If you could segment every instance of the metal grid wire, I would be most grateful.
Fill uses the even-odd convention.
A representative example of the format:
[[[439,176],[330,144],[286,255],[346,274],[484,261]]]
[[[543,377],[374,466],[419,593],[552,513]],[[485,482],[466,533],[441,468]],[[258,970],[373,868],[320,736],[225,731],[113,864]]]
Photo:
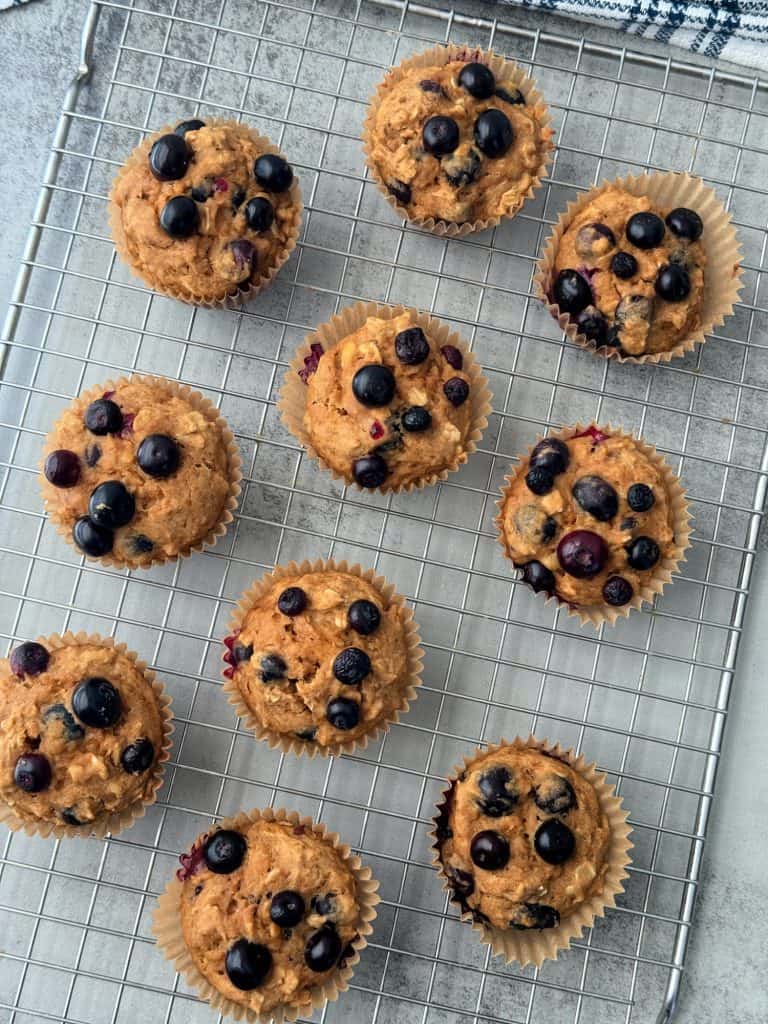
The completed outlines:
[[[318,1015],[325,1021],[593,1023],[666,1021],[675,1009],[731,679],[766,484],[766,294],[766,197],[768,90],[754,79],[526,28],[522,17],[488,21],[395,1],[97,0],[88,16],[80,74],[67,95],[4,334],[7,345],[1,399],[0,621],[7,644],[48,631],[83,628],[116,635],[153,663],[176,701],[176,742],[160,802],[120,839],[59,843],[3,835],[0,893],[4,954],[0,976],[0,1022],[212,1021],[152,946],[150,910],[182,851],[214,816],[275,802],[320,817],[361,851],[383,886],[375,932],[347,995]],[[530,730],[583,750],[615,779],[635,826],[634,866],[621,904],[566,953],[539,971],[500,966],[448,906],[429,864],[427,825],[445,773],[477,743]],[[241,730],[219,691],[220,638],[238,592],[276,561],[330,555],[376,566],[413,601],[427,651],[425,685],[407,718],[364,753],[330,761],[279,756]],[[65,405],[84,387],[131,369],[161,373],[201,388],[221,406],[243,450],[246,483],[237,523],[215,550],[151,572],[117,572],[81,562],[43,519],[35,477],[42,437]],[[609,364],[570,345],[531,294],[532,268],[550,225],[575,191],[612,175],[643,169],[688,169],[708,179],[733,211],[744,247],[746,286],[735,316],[700,351],[670,365],[642,368]],[[302,334],[357,298],[403,302],[434,311],[462,331],[487,369],[496,401],[480,451],[446,484],[401,498],[350,493],[308,463],[275,415],[275,396],[286,365]],[[689,488],[697,533],[686,566],[656,608],[603,631],[583,630],[512,581],[493,537],[494,501],[509,460],[545,428],[592,417],[634,429],[659,446]],[[105,222],[105,195],[119,162],[148,131],[194,114],[241,117],[279,142],[299,171],[307,206],[302,242],[274,286],[242,312],[197,311],[145,291],[116,259]],[[398,222],[366,179],[359,138],[367,97],[388,65],[440,39],[495,47],[529,67],[553,109],[559,146],[550,179],[514,222],[466,240],[440,240]],[[85,86],[94,32],[93,77]]]

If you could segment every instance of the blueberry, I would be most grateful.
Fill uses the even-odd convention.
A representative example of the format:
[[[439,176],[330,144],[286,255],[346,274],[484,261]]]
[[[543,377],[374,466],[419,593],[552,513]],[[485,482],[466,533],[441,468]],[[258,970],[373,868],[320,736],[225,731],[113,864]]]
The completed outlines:
[[[332,700],[328,703],[326,710],[326,716],[328,720],[335,728],[346,731],[352,729],[358,724],[360,715],[359,705],[354,701],[347,698],[340,697]]]
[[[703,232],[703,223],[699,215],[689,208],[680,207],[672,210],[667,216],[665,220],[667,227],[677,236],[692,241],[698,240]]]
[[[627,239],[638,248],[649,249],[657,247],[661,242],[665,233],[664,222],[656,214],[644,211],[634,214],[627,223],[625,230]]]
[[[304,961],[313,972],[325,972],[337,964],[342,952],[341,940],[334,926],[326,923],[322,928],[312,934],[306,942],[304,953]]]
[[[296,737],[307,742],[314,742],[317,732],[317,727],[309,727],[295,733]]]
[[[46,724],[53,721],[57,721],[61,722],[64,737],[67,742],[76,742],[80,740],[84,737],[85,733],[84,729],[77,723],[67,708],[62,704],[56,704],[50,706],[43,711],[42,718]]]
[[[236,941],[229,949],[225,958],[225,967],[228,978],[235,987],[243,991],[250,991],[262,985],[270,971],[272,964],[272,956],[268,948],[261,944],[250,942],[244,938]]]
[[[175,473],[179,465],[181,453],[179,444],[171,437],[161,434],[152,434],[146,436],[139,446],[137,453],[137,461],[141,469],[150,476],[157,478],[166,478]]]
[[[552,475],[558,475],[567,469],[570,459],[570,453],[566,443],[556,438],[545,438],[536,444],[531,453],[529,465],[548,470]]]
[[[594,222],[583,225],[576,234],[575,244],[576,252],[588,259],[595,260],[609,252],[616,244],[616,240],[612,230],[608,226],[601,223]]]
[[[229,247],[236,267],[241,271],[248,271],[249,274],[255,267],[257,260],[257,253],[255,247],[246,239],[236,239],[230,243]]]
[[[76,520],[72,529],[72,536],[75,544],[87,555],[94,557],[100,557],[107,554],[112,550],[114,537],[112,531],[103,528],[92,522],[89,517],[83,516]]]
[[[198,203],[206,202],[214,193],[212,179],[208,178],[201,183],[192,187],[189,194],[191,199]]]
[[[352,381],[352,390],[355,397],[360,403],[368,407],[379,407],[388,405],[394,396],[396,387],[394,375],[385,365],[373,363],[363,366],[356,372]]]
[[[535,786],[532,791],[532,797],[537,807],[549,814],[556,815],[564,814],[577,806],[577,799],[573,788],[569,780],[559,775],[553,773],[548,775]]]
[[[512,105],[525,105],[526,102],[523,93],[517,88],[510,90],[500,87],[495,90],[495,94],[499,99]]]
[[[198,130],[206,126],[204,121],[197,119],[191,119],[178,123],[174,130],[174,133],[184,138],[187,132]]]
[[[453,377],[446,381],[443,387],[443,392],[450,403],[455,407],[461,406],[467,399],[469,395],[469,386],[467,382],[461,378],[457,377]]]
[[[300,893],[292,890],[283,890],[273,896],[270,906],[270,918],[274,923],[283,928],[292,928],[302,920],[305,912],[305,903]]]
[[[652,488],[647,485],[642,483],[638,483],[630,486],[627,492],[627,502],[630,508],[636,512],[646,512],[654,505],[655,499]]]
[[[86,446],[84,453],[84,458],[87,465],[92,468],[97,464],[101,457],[102,453],[101,447],[97,444],[93,443]]]
[[[285,192],[290,188],[293,181],[293,172],[289,164],[281,157],[275,154],[263,154],[254,162],[254,176],[261,187],[268,191],[278,193]]]
[[[575,314],[580,312],[592,303],[592,293],[589,284],[575,269],[565,269],[560,271],[553,286],[553,298],[561,311],[570,314]]]
[[[514,140],[514,135],[511,123],[506,115],[500,109],[492,108],[485,111],[476,119],[474,129],[474,138],[476,144],[483,154],[490,158],[497,158],[502,156],[508,151]]]
[[[625,517],[620,523],[620,530],[625,531],[629,531],[634,529],[637,525],[637,520],[633,517]]]
[[[477,99],[488,99],[493,95],[496,87],[495,77],[492,71],[484,64],[477,62],[470,62],[463,67],[458,76],[458,84]]]
[[[522,903],[515,910],[509,922],[511,927],[518,930],[555,928],[560,922],[560,913],[554,908],[545,904],[529,903]]]
[[[74,452],[64,449],[51,451],[46,458],[44,466],[44,474],[46,479],[56,487],[69,488],[76,485],[80,477],[80,460]]]
[[[633,595],[633,589],[630,583],[624,578],[620,576],[611,576],[607,580],[603,587],[603,596],[606,602],[613,606],[621,606],[627,604],[631,599]]]
[[[588,475],[577,479],[572,488],[572,494],[582,509],[601,522],[606,522],[612,519],[618,512],[619,500],[617,492],[607,481],[596,475]]]
[[[621,350],[620,327],[617,325],[613,325],[608,331],[606,336],[605,343],[608,346]]]
[[[383,484],[389,474],[389,469],[382,455],[372,454],[360,458],[355,461],[352,468],[354,478],[361,487],[368,488],[376,488]]]
[[[628,564],[633,568],[641,571],[650,569],[658,562],[660,555],[660,550],[658,545],[653,539],[646,536],[641,536],[633,540],[627,548],[627,556]]]
[[[98,436],[119,433],[123,426],[123,417],[120,407],[114,402],[108,399],[98,399],[91,403],[87,408],[84,415],[84,424],[89,431]]]
[[[174,133],[162,136],[152,145],[149,155],[149,164],[150,170],[154,177],[161,181],[178,180],[184,176],[188,168],[190,157],[190,150],[182,136]]]
[[[14,782],[17,787],[27,793],[35,793],[43,791],[49,787],[52,777],[52,772],[49,760],[43,755],[38,753],[22,754],[17,760],[14,769]]]
[[[410,185],[398,179],[394,179],[387,183],[387,190],[397,201],[403,205],[409,205],[412,199],[412,190]]]
[[[449,184],[456,188],[460,188],[473,183],[477,178],[482,166],[482,160],[480,154],[472,147],[465,155],[457,154],[446,157],[442,162],[442,169]]]
[[[575,838],[572,831],[562,822],[555,818],[551,818],[541,824],[537,830],[534,839],[534,847],[540,858],[550,864],[557,865],[561,864],[571,857],[575,848]]]
[[[463,366],[463,357],[461,351],[456,347],[452,345],[443,345],[440,350],[447,363],[454,369],[458,371],[462,370]]]
[[[428,342],[422,329],[415,325],[398,333],[395,339],[395,349],[398,360],[407,365],[418,365],[428,358],[430,351]]]
[[[133,496],[120,481],[110,480],[100,484],[92,491],[89,501],[88,511],[91,521],[106,529],[113,530],[125,525],[132,519],[135,513],[135,501]]]
[[[557,548],[557,553],[560,564],[564,571],[577,578],[590,578],[598,574],[603,568],[608,558],[608,549],[603,539],[599,535],[587,530],[576,530],[565,535],[560,541]]]
[[[45,647],[37,642],[28,641],[22,643],[11,651],[9,661],[11,670],[17,677],[22,678],[26,675],[31,676],[37,676],[46,670],[49,662],[49,654]]]
[[[222,829],[209,837],[204,844],[203,853],[207,867],[216,874],[230,874],[240,867],[245,857],[247,850],[246,840],[240,832],[230,829]]]
[[[328,893],[324,895],[312,897],[311,904],[311,908],[313,912],[320,916],[329,917],[335,912],[335,904],[333,899],[334,893]]]
[[[614,275],[620,279],[624,280],[632,278],[638,272],[638,266],[637,261],[633,255],[625,251],[619,251],[613,257],[611,263],[611,270]]]
[[[420,406],[414,406],[405,410],[402,415],[402,428],[407,432],[423,432],[431,427],[432,417],[428,409]]]
[[[351,628],[361,635],[366,636],[371,634],[379,627],[381,619],[379,608],[371,601],[364,599],[360,599],[353,602],[348,609],[348,623]]]
[[[533,493],[537,495],[544,495],[549,493],[553,489],[554,483],[554,477],[550,471],[540,466],[533,466],[527,472],[525,478],[525,482],[528,489]]]
[[[245,215],[247,224],[249,228],[257,232],[265,232],[270,228],[274,220],[274,209],[271,203],[264,197],[257,196],[249,200],[245,208]]]
[[[444,864],[444,871],[456,895],[462,900],[466,900],[474,891],[475,885],[473,876],[468,872],[464,871],[449,864]]]
[[[70,807],[61,810],[60,815],[61,820],[66,824],[75,827],[79,827],[87,823],[81,820],[75,812],[74,808]]]
[[[553,516],[548,516],[542,525],[541,530],[541,534],[542,540],[547,541],[551,540],[555,536],[558,526],[557,521]]]
[[[591,310],[588,308],[577,315],[576,319],[576,323],[579,333],[598,346],[605,344],[607,334],[608,326],[607,322],[604,316],[596,310]]]
[[[167,234],[175,238],[187,238],[196,231],[199,225],[199,215],[198,206],[192,198],[182,195],[174,197],[167,202],[160,213],[160,225]]]
[[[510,772],[506,767],[501,765],[491,767],[482,774],[477,782],[481,795],[481,799],[477,801],[478,806],[485,815],[496,818],[510,813],[518,802],[519,796]]]
[[[136,534],[131,539],[131,545],[133,553],[138,556],[151,553],[154,548],[154,544],[150,538],[143,534]]]
[[[287,666],[283,658],[276,654],[268,654],[261,658],[260,666],[261,672],[261,681],[265,683],[275,680],[285,678]]]
[[[674,263],[663,266],[659,271],[655,281],[655,291],[658,296],[668,302],[676,302],[683,301],[690,293],[690,278],[687,270],[679,264]]]
[[[123,770],[129,774],[140,774],[148,770],[154,762],[155,756],[155,748],[151,741],[142,737],[123,749],[120,760]]]
[[[555,581],[554,574],[545,566],[541,562],[533,560],[522,566],[523,580],[537,593],[543,591],[549,594],[553,593],[555,589]]]
[[[361,649],[354,647],[348,647],[339,652],[333,663],[333,673],[337,680],[346,685],[358,685],[370,673],[372,668],[369,656]]]
[[[507,864],[510,854],[509,845],[506,839],[498,833],[492,830],[483,830],[473,836],[470,846],[470,855],[474,865],[487,870],[496,870],[502,868]]]
[[[238,188],[233,192],[232,199],[232,205],[234,210],[238,210],[242,205],[246,198],[246,192],[242,188]]]
[[[89,677],[78,684],[72,695],[72,709],[77,718],[85,725],[94,728],[108,728],[116,724],[121,716],[123,707],[120,695],[111,682],[102,677]]]
[[[302,613],[305,609],[307,605],[307,597],[306,592],[299,587],[293,586],[285,589],[280,595],[277,602],[279,611],[283,614],[290,617],[294,617]]]
[[[422,91],[439,95],[445,98],[447,98],[444,90],[441,84],[435,80],[425,79],[420,81],[420,87]]]
[[[422,135],[423,146],[426,151],[437,157],[446,155],[456,150],[459,144],[459,127],[454,119],[444,116],[435,116],[428,119],[423,126]]]
[[[251,644],[247,645],[235,644],[232,650],[232,655],[236,664],[250,660],[253,654],[253,645]]]

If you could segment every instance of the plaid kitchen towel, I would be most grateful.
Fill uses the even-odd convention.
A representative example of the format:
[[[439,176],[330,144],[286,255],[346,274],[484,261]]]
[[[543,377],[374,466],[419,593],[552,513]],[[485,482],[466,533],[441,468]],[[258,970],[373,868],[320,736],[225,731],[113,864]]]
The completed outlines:
[[[684,0],[504,0],[504,2],[544,12],[548,11],[585,20],[684,48],[691,52],[712,58],[719,58],[750,66],[768,73],[768,0],[701,0],[695,3]]]

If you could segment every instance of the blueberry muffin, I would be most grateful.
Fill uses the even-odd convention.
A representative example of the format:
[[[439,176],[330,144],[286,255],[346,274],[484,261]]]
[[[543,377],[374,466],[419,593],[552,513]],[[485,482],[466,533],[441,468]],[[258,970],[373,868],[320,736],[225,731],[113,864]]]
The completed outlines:
[[[184,121],[149,138],[135,149],[116,179],[109,199],[113,235],[121,256],[149,286],[177,298],[199,304],[216,304],[238,294],[241,299],[271,279],[295,246],[301,215],[301,196],[291,167],[269,142],[241,123],[193,120]]]
[[[482,226],[516,213],[542,176],[551,143],[549,116],[530,80],[514,65],[490,53],[456,46],[442,47],[406,61],[387,75],[372,103],[364,137],[370,169],[404,215],[432,227],[434,222]]]
[[[168,702],[154,678],[126,649],[100,637],[70,634],[23,643],[12,650],[8,659],[0,662],[0,799],[13,816],[9,823],[47,833],[110,828],[114,832],[122,815],[135,816],[153,799],[160,784],[162,764],[167,756],[169,725]]]
[[[642,600],[650,600],[670,576],[688,541],[687,513],[682,489],[667,465],[647,445],[628,436],[591,426],[583,431],[542,439],[519,465],[505,488],[497,524],[504,549],[531,588],[557,598],[575,608],[587,609],[640,607]]]
[[[240,462],[231,434],[215,408],[196,392],[161,378],[135,376],[94,388],[77,398],[64,412],[46,439],[42,478],[43,498],[52,520],[83,554],[119,565],[144,566],[184,554],[223,533],[239,494]]]

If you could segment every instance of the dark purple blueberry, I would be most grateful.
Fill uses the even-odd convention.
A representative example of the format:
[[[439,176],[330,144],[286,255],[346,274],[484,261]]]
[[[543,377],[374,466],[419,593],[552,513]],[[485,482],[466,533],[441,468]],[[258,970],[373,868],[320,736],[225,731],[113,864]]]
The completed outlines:
[[[264,154],[257,158],[254,164],[254,175],[260,186],[269,192],[280,193],[287,191],[291,187],[293,180],[293,172],[289,164],[281,157],[275,154]]]
[[[160,225],[167,234],[174,238],[187,238],[195,232],[199,225],[199,213],[198,206],[192,198],[182,195],[174,197],[167,202],[160,213]]]
[[[223,829],[216,832],[206,840],[203,851],[206,864],[211,871],[218,874],[228,874],[233,872],[241,866],[247,851],[247,842],[240,832],[230,829]]]
[[[470,855],[473,862],[476,866],[486,870],[497,870],[504,867],[508,862],[510,854],[508,841],[498,833],[492,830],[483,830],[473,836],[470,846]]]
[[[443,867],[450,884],[457,896],[462,900],[466,900],[474,891],[475,886],[474,879],[471,873],[464,871],[449,864],[444,864]]]
[[[665,220],[667,227],[677,236],[692,241],[698,240],[703,232],[703,223],[699,215],[689,208],[680,207],[672,210],[667,216]]]
[[[454,369],[458,371],[462,370],[463,366],[463,357],[461,352],[457,347],[450,345],[443,345],[440,350],[447,363]]]
[[[381,486],[389,474],[389,469],[385,460],[381,455],[371,454],[357,459],[353,464],[352,470],[355,481],[363,488],[375,488]]]
[[[551,540],[555,536],[558,526],[557,521],[553,516],[548,516],[541,527],[541,536],[542,540],[547,541]]]
[[[633,540],[627,548],[627,561],[632,568],[642,571],[650,569],[659,561],[660,551],[658,544],[651,538],[646,536],[640,536]]]
[[[257,259],[257,253],[255,248],[252,243],[245,239],[238,239],[231,242],[229,247],[236,265],[239,270],[246,270],[250,273],[255,266]]]
[[[308,742],[312,742],[315,740],[317,732],[317,727],[310,727],[294,733],[297,738]]]
[[[608,482],[596,475],[587,475],[576,481],[572,488],[573,497],[584,510],[599,521],[606,522],[613,518],[618,512],[619,500],[617,492]]]
[[[14,769],[14,782],[17,787],[27,793],[35,793],[43,791],[49,787],[52,777],[52,772],[49,760],[43,755],[38,753],[22,754],[17,760]]]
[[[311,970],[318,973],[325,972],[336,965],[342,953],[342,945],[341,940],[334,926],[330,924],[325,924],[308,938],[305,946],[304,955],[305,962]]]
[[[543,591],[549,594],[553,593],[555,589],[555,581],[554,574],[545,566],[540,562],[535,560],[522,565],[523,580],[537,593]]]
[[[606,544],[599,535],[587,530],[576,530],[565,535],[560,541],[557,548],[557,553],[560,564],[564,571],[577,578],[590,578],[598,574],[603,568],[608,558],[609,553]]]
[[[521,903],[515,910],[509,921],[510,926],[517,930],[523,930],[536,929],[540,930],[555,927],[559,924],[561,914],[554,908],[545,904],[529,903]]]
[[[60,815],[61,820],[66,824],[75,827],[79,827],[87,823],[79,818],[74,808],[70,807],[71,808],[65,808],[61,810]]]
[[[196,131],[204,127],[206,123],[199,119],[190,119],[181,122],[174,128],[174,133],[184,138],[187,132]]]
[[[608,327],[605,317],[595,309],[589,308],[577,315],[576,320],[577,329],[579,333],[598,346],[605,344]]]
[[[563,863],[571,857],[575,848],[575,838],[572,831],[562,822],[554,817],[542,823],[537,830],[534,839],[534,847],[538,855],[549,864],[558,865]]]
[[[633,589],[630,583],[624,578],[620,576],[611,576],[607,580],[603,588],[603,597],[607,603],[613,606],[622,606],[628,603],[632,599],[633,593]]]
[[[244,938],[236,941],[229,949],[225,958],[225,967],[228,978],[235,987],[243,991],[249,991],[259,987],[266,980],[272,965],[272,956],[268,948],[264,945],[250,942]]]
[[[293,586],[285,589],[279,596],[277,604],[281,613],[290,617],[294,617],[302,613],[307,606],[307,596],[305,591],[299,587]]]
[[[380,407],[388,405],[394,396],[396,387],[395,379],[391,370],[382,364],[373,363],[361,367],[355,374],[352,381],[352,390],[355,397],[359,402],[367,407]]]
[[[244,189],[238,188],[233,193],[231,202],[234,210],[238,210],[242,205],[246,198],[246,193]]]
[[[397,179],[394,179],[387,183],[387,191],[400,203],[406,206],[410,204],[412,197],[412,190],[410,185]]]
[[[348,609],[348,625],[359,634],[365,636],[370,635],[379,627],[381,619],[379,608],[371,601],[364,599],[360,599],[353,602]]]
[[[122,715],[123,707],[120,695],[112,683],[102,677],[89,677],[79,683],[72,693],[72,708],[75,715],[83,724],[92,728],[109,728],[116,724]]]
[[[84,454],[84,458],[87,465],[92,468],[97,464],[101,457],[102,453],[101,448],[97,443],[86,445]]]
[[[460,188],[473,183],[477,178],[482,166],[482,159],[480,154],[472,147],[467,153],[462,155],[458,153],[446,157],[442,162],[442,169],[449,184],[456,188]]]
[[[402,428],[407,432],[423,432],[431,427],[432,417],[428,409],[420,406],[414,406],[405,410],[402,415]]]
[[[665,233],[664,222],[654,213],[644,211],[634,214],[628,221],[625,230],[627,239],[637,247],[645,250],[654,248],[660,245]]]
[[[558,475],[567,469],[570,459],[570,454],[567,444],[558,438],[545,438],[536,444],[531,453],[530,460],[530,466],[545,469],[554,475]]]
[[[143,534],[137,534],[132,537],[130,541],[133,553],[138,556],[151,553],[154,548],[154,544],[150,538]]]
[[[544,495],[549,493],[553,489],[554,483],[554,477],[550,471],[540,466],[532,466],[526,474],[525,481],[527,488],[533,493],[537,495]]]
[[[510,90],[503,88],[497,88],[494,93],[499,99],[512,105],[525,105],[526,102],[523,94],[517,87]]]
[[[435,116],[428,119],[423,126],[422,135],[422,141],[425,150],[435,156],[440,157],[451,153],[457,149],[460,140],[459,127],[454,119],[444,116]]]
[[[439,82],[429,79],[424,79],[419,82],[421,90],[425,92],[439,95],[445,98],[447,98],[443,88]]]
[[[477,62],[470,62],[463,67],[458,76],[458,84],[474,97],[478,99],[488,99],[493,95],[496,87],[495,76],[487,65]]]
[[[624,531],[628,531],[633,530],[637,526],[637,522],[636,518],[632,517],[625,517],[620,523],[620,530]]]
[[[43,711],[42,716],[43,722],[47,725],[51,722],[57,721],[61,723],[64,739],[68,742],[76,742],[84,738],[85,732],[83,728],[77,723],[72,715],[66,707],[62,704],[56,704],[50,706]]]
[[[114,530],[127,524],[133,517],[135,513],[135,498],[120,481],[109,480],[100,484],[92,491],[89,501],[88,510],[91,521],[106,529]]]
[[[487,769],[478,780],[478,788],[482,797],[476,802],[478,806],[485,815],[495,818],[511,813],[518,801],[519,795],[512,777],[509,771],[505,766],[499,765]]]
[[[577,233],[574,245],[577,252],[586,259],[595,260],[609,252],[616,244],[616,240],[611,228],[604,224],[594,222],[583,225]]]
[[[272,653],[263,656],[260,663],[261,677],[261,681],[265,683],[284,678],[287,669],[287,665],[283,658],[276,654]]]
[[[617,325],[612,325],[609,329],[606,335],[605,344],[610,347],[621,349],[620,327]]]
[[[192,187],[189,194],[191,199],[198,203],[204,203],[213,195],[214,191],[212,179],[206,178],[200,183]]]
[[[457,377],[453,377],[446,381],[443,387],[443,391],[446,397],[453,406],[458,407],[462,405],[467,399],[469,395],[469,385],[464,379]]]
[[[636,512],[646,512],[655,504],[655,498],[652,488],[645,484],[641,483],[637,483],[630,486],[627,492],[627,502],[630,508]]]
[[[190,151],[182,135],[171,133],[160,137],[152,146],[149,153],[149,165],[152,176],[161,181],[178,180],[184,176],[188,168],[190,157]]]
[[[492,159],[501,157],[508,151],[514,140],[514,133],[509,119],[500,109],[490,108],[479,115],[475,122],[474,131],[475,143],[484,155]]]
[[[145,437],[139,446],[137,453],[137,461],[141,469],[150,476],[157,478],[167,478],[177,471],[180,462],[181,452],[179,444],[171,437],[161,434],[152,434]]]
[[[655,291],[658,296],[668,302],[681,302],[690,294],[690,278],[687,270],[679,264],[673,263],[664,266],[659,270],[655,282]]]
[[[561,815],[566,813],[577,806],[577,799],[573,788],[569,780],[557,774],[553,773],[548,775],[535,786],[532,791],[532,796],[536,806],[548,814]]]
[[[114,539],[113,531],[103,528],[92,522],[89,517],[83,516],[74,523],[72,530],[72,535],[75,545],[86,554],[92,557],[100,557],[107,554],[112,550]]]
[[[305,902],[300,893],[292,890],[284,890],[275,894],[272,898],[269,911],[271,920],[281,928],[291,928],[298,924],[304,916],[305,910]]]
[[[98,436],[119,433],[123,426],[123,416],[119,406],[111,400],[102,398],[94,401],[87,408],[84,415],[84,424],[89,431]]]
[[[232,649],[232,654],[235,664],[250,660],[253,654],[253,645],[251,644],[247,645],[235,644]]]
[[[613,257],[611,263],[611,270],[614,275],[623,281],[631,278],[637,273],[638,267],[637,261],[633,255],[625,251],[619,251]]]
[[[335,728],[346,731],[352,729],[359,723],[360,713],[359,705],[355,701],[343,697],[339,697],[329,701],[326,710],[326,716],[328,720]]]
[[[364,651],[355,647],[348,647],[339,652],[333,663],[333,673],[337,680],[346,685],[358,685],[371,671],[372,666],[368,654]]]
[[[69,488],[76,485],[80,477],[80,462],[78,456],[72,451],[64,449],[52,451],[46,458],[44,468],[44,474],[47,480],[56,487]]]
[[[575,269],[565,269],[560,271],[555,281],[553,289],[553,299],[563,313],[576,314],[580,312],[592,303],[592,294],[589,284]]]
[[[373,450],[374,452],[382,455],[389,452],[400,449],[404,447],[404,443],[401,435],[398,433],[396,436],[379,445]]]
[[[414,326],[398,333],[395,339],[395,349],[398,360],[407,365],[416,365],[425,361],[430,354],[429,344],[423,331],[420,327]]]
[[[265,197],[257,196],[249,200],[245,208],[245,217],[249,228],[257,232],[265,232],[272,226],[274,219],[274,209],[271,203]]]
[[[9,661],[11,670],[17,677],[22,678],[26,675],[31,676],[37,676],[46,670],[49,662],[49,654],[45,647],[37,642],[29,641],[22,643],[11,651]]]
[[[155,761],[155,747],[149,739],[142,738],[135,741],[124,748],[121,755],[121,765],[124,771],[129,774],[140,774],[148,770]]]

